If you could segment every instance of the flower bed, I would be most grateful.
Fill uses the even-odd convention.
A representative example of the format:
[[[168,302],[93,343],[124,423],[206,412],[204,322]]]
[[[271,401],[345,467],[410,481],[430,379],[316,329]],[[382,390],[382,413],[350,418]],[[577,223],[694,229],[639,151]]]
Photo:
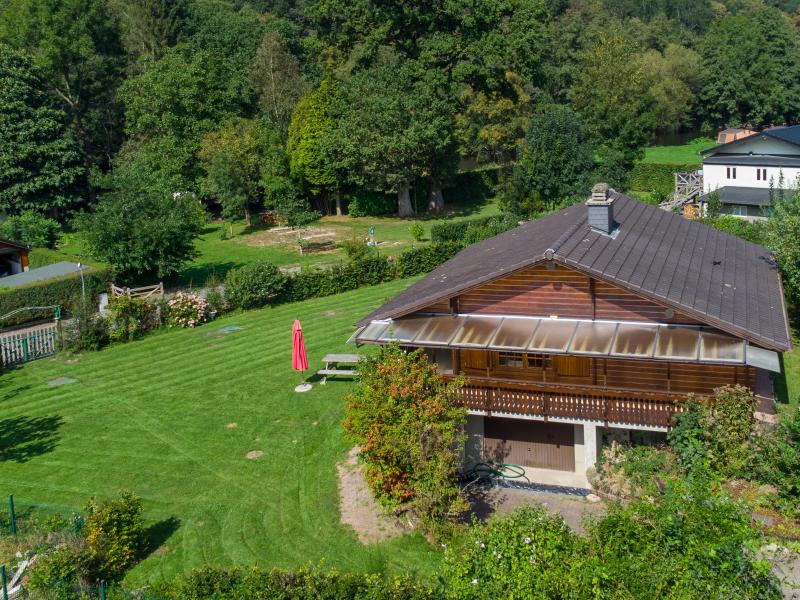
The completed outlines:
[[[209,315],[208,304],[205,298],[196,294],[184,292],[178,292],[174,297],[167,302],[169,313],[169,323],[170,327],[194,327],[207,321]]]

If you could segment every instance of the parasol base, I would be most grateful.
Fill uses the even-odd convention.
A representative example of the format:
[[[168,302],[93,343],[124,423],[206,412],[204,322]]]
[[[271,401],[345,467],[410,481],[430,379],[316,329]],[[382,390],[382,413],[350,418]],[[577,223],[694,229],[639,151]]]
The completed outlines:
[[[294,388],[295,392],[306,392],[311,390],[313,386],[309,383],[304,383],[299,385]]]

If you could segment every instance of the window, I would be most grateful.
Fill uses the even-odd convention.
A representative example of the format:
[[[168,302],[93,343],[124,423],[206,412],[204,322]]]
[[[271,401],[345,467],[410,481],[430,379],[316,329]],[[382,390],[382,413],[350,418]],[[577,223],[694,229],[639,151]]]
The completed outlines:
[[[440,374],[453,374],[453,369],[452,350],[448,348],[435,348],[437,349],[426,348],[425,351],[428,356],[430,361],[434,362],[437,366],[437,369]]]
[[[736,167],[727,167],[726,170],[727,175],[727,179],[736,179]]]
[[[509,367],[520,368],[524,366],[524,355],[522,354],[506,352],[500,352],[498,355],[498,365],[502,367]]]
[[[766,168],[757,168],[756,170],[757,180],[760,181],[766,181],[767,179],[767,172]]]
[[[541,369],[545,369],[549,367],[549,363],[548,356],[543,354],[527,354],[527,367],[530,368]]]
[[[747,207],[743,205],[731,205],[731,210],[730,214],[736,216],[744,217],[747,216]]]
[[[719,142],[717,143],[726,143],[727,141],[727,134],[722,133],[722,134],[719,135]]]
[[[591,359],[584,357],[562,356],[554,357],[556,371],[559,376],[574,377],[590,377]]]

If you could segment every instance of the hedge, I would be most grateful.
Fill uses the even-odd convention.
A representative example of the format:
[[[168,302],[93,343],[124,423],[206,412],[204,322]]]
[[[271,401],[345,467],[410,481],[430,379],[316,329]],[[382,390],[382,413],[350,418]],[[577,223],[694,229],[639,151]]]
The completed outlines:
[[[478,236],[484,239],[516,227],[518,223],[515,219],[506,215],[493,216],[457,221],[448,221],[431,226],[431,239],[433,243],[452,242],[463,243],[479,241],[474,239],[472,233],[478,230],[487,230],[486,235]],[[483,231],[478,231],[483,235]]]
[[[674,191],[674,174],[678,172],[693,171],[698,169],[702,166],[696,163],[672,164],[644,163],[637,163],[630,172],[628,178],[629,186],[630,190],[651,192],[655,191],[669,193]]]
[[[68,275],[28,284],[13,288],[0,288],[0,315],[6,314],[18,308],[40,306],[60,305],[69,309],[82,294],[82,286],[80,273],[76,272]],[[102,268],[90,266],[82,272],[87,298],[95,298],[99,293],[107,291],[111,278],[111,272],[109,268]],[[16,325],[53,315],[48,311],[31,311],[2,322],[1,326]]]

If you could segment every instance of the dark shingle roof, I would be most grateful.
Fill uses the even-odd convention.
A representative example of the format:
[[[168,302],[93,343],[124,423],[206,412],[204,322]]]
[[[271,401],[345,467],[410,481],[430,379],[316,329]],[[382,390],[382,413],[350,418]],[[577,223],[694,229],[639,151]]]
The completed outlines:
[[[796,167],[800,166],[800,156],[789,156],[754,154],[753,155],[747,154],[720,153],[703,159],[703,164],[741,165],[746,166],[781,167]]]
[[[711,148],[700,151],[704,155],[724,147],[729,148],[753,141],[760,135],[784,141],[794,145],[800,146],[800,125],[792,125],[794,126],[768,128],[756,134],[749,136],[743,137],[733,141],[717,145]]]
[[[720,200],[723,204],[730,204],[756,206],[770,206],[771,202],[770,194],[771,190],[767,188],[743,187],[725,186],[714,191],[719,194]],[[711,193],[703,194],[699,199],[701,201],[707,201],[708,197]],[[784,193],[792,193],[792,190],[785,190]],[[778,194],[780,190],[774,190],[774,193]]]
[[[587,226],[585,205],[575,205],[470,246],[363,319],[359,326],[376,319],[396,318],[421,309],[440,299],[450,297],[550,257],[556,261],[618,286],[655,300],[718,328],[773,350],[784,351],[791,347],[780,276],[769,251],[755,244],[617,193],[612,193],[618,235],[610,237],[592,230]]]

